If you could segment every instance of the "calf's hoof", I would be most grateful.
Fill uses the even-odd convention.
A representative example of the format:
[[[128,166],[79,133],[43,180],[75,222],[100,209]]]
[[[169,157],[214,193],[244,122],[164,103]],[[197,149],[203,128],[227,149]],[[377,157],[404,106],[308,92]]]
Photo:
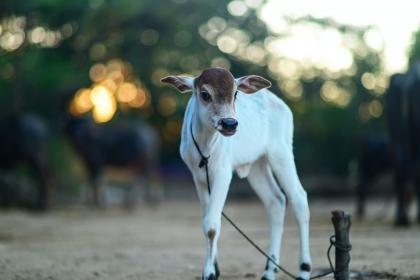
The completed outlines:
[[[308,280],[310,279],[311,265],[310,263],[304,262],[302,264],[301,262],[299,276],[295,279],[298,280]]]
[[[266,270],[265,272],[264,270],[263,276],[262,274],[261,280],[275,280],[276,276],[275,275],[276,271],[275,270],[273,271]]]
[[[215,274],[217,280],[218,277],[219,279],[220,273],[220,272],[217,261],[216,261],[214,265],[216,276]]]
[[[202,280],[217,280],[218,277],[214,274],[213,273],[208,276],[207,277],[203,276],[202,275]]]
[[[214,264],[214,272],[210,273],[210,275],[206,276],[205,277],[203,272],[202,279],[203,280],[215,280],[219,278],[220,274],[220,272],[217,261],[215,261]]]

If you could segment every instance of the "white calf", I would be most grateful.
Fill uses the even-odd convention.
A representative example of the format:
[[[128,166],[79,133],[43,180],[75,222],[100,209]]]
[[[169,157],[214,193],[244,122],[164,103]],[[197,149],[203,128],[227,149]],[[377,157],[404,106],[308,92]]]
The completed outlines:
[[[279,263],[280,250],[283,227],[286,200],[275,179],[275,174],[290,202],[299,226],[300,240],[300,267],[299,278],[308,279],[310,274],[309,225],[309,211],[306,193],[301,184],[296,171],[293,152],[293,115],[285,103],[266,88],[271,86],[270,82],[261,77],[253,75],[235,79],[229,71],[221,68],[211,68],[203,71],[199,77],[171,76],[163,78],[162,82],[171,84],[183,93],[193,91],[187,107],[183,124],[180,150],[181,156],[191,171],[202,207],[203,228],[207,241],[207,256],[203,273],[203,279],[217,279],[219,275],[217,264],[217,241],[220,235],[221,217],[232,176],[233,170],[242,178],[247,177],[249,182],[266,207],[269,216],[270,234],[269,255]],[[211,190],[210,196],[207,189],[205,169],[199,167],[201,157],[193,141],[193,136],[202,154],[209,156],[208,165]],[[263,279],[275,279],[276,267],[269,261],[263,274]]]

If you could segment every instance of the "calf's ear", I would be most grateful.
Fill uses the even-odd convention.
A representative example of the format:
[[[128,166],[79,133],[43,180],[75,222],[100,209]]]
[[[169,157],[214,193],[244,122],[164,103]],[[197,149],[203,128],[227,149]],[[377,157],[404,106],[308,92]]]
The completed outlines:
[[[254,75],[249,75],[247,76],[241,77],[236,79],[237,86],[239,90],[243,92],[248,94],[252,94],[262,89],[271,87],[271,82],[260,76]]]
[[[175,87],[179,92],[184,93],[191,92],[193,88],[194,81],[194,77],[182,76],[168,76],[163,78],[162,77],[161,82],[164,83],[169,84]]]

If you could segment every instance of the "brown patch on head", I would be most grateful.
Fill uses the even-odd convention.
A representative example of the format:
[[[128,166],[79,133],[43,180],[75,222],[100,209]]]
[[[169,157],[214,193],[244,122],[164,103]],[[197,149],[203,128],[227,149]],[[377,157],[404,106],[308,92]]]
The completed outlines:
[[[214,101],[217,103],[221,103],[232,102],[234,98],[235,80],[232,74],[228,70],[221,68],[210,68],[203,71],[200,76],[195,79],[195,86],[200,92],[203,88],[203,85],[207,85],[213,88],[215,96],[214,97]]]

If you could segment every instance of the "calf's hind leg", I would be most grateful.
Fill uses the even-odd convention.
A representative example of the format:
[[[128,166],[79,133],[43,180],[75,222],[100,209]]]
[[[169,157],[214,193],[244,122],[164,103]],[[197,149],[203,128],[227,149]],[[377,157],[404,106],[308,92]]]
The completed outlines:
[[[309,224],[310,216],[307,195],[300,182],[296,169],[292,152],[284,152],[289,149],[283,149],[280,151],[274,151],[270,154],[269,159],[270,164],[284,191],[291,205],[298,224],[300,241],[300,267],[298,279],[303,279],[305,280],[310,278],[311,262],[309,242]]]
[[[270,236],[269,256],[279,264],[280,260],[280,251],[284,220],[286,203],[285,197],[277,183],[268,164],[267,159],[263,158],[253,164],[248,177],[248,181],[259,197],[262,201],[266,209],[269,218]],[[267,264],[262,277],[263,280],[274,280],[277,269],[275,265],[271,261],[267,260]]]

